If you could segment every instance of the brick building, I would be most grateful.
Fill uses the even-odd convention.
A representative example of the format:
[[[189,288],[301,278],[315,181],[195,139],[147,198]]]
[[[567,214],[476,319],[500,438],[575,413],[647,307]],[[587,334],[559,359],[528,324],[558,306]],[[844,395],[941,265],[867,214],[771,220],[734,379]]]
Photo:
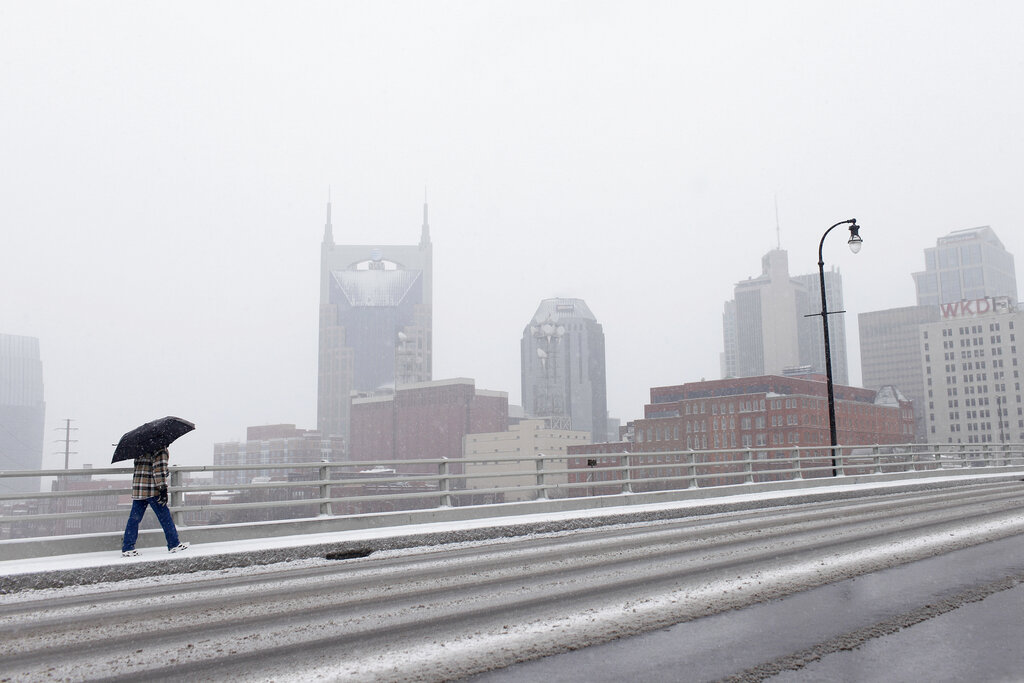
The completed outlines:
[[[214,473],[214,485],[227,487],[237,484],[249,483],[253,478],[266,477],[272,480],[305,479],[318,477],[318,472],[308,469],[260,469],[259,465],[319,462],[323,461],[338,462],[344,460],[344,444],[341,436],[325,436],[318,431],[299,429],[293,424],[278,424],[248,427],[246,442],[226,442],[214,444],[214,465],[253,465],[253,470],[218,471]]]
[[[775,463],[771,460],[789,456],[786,448],[830,445],[826,382],[822,375],[784,376],[770,375],[699,382],[651,388],[651,402],[645,406],[644,417],[632,423],[634,438],[631,444],[608,444],[608,448],[571,447],[569,468],[585,468],[590,454],[591,470],[621,465],[621,458],[609,454],[629,452],[635,477],[678,481],[634,487],[634,491],[684,487],[691,450],[700,452],[696,457],[704,474],[721,474],[701,481],[702,486],[735,483],[740,480],[731,461],[747,459],[749,452],[760,462],[753,469],[763,472],[791,467],[788,463]],[[838,442],[844,446],[906,443],[914,441],[915,427],[912,402],[890,386],[876,391],[836,384],[834,388]],[[582,474],[575,481],[612,481],[621,478],[620,473],[592,471]],[[823,448],[819,465],[825,467],[831,458]],[[618,492],[618,485],[609,485],[596,493]],[[821,469],[806,476],[826,476],[827,472]]]
[[[747,448],[829,444],[827,389],[824,376],[774,376],[770,375],[699,382],[651,388],[651,402],[645,406],[644,419],[634,422],[637,452],[682,449]],[[914,422],[911,402],[898,394],[834,384],[837,433],[839,444],[847,445],[906,443],[914,439]]]
[[[388,462],[398,460],[438,459],[443,457],[458,459],[462,457],[464,435],[488,432],[502,432],[508,430],[508,398],[506,392],[477,390],[472,379],[457,378],[399,386],[394,394],[352,399],[350,460],[360,462]],[[396,467],[400,473],[437,474],[437,466],[432,464],[421,467],[406,465]],[[452,473],[460,473],[462,468],[453,465]]]

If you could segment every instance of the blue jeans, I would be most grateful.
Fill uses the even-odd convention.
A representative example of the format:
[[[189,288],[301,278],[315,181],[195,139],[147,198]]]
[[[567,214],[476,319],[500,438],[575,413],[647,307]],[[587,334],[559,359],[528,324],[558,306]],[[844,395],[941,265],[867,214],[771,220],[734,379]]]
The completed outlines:
[[[176,528],[168,506],[159,503],[157,497],[150,498],[133,500],[130,514],[123,537],[122,552],[134,549],[138,535],[138,528],[147,507],[151,505],[164,531],[168,549],[173,548],[180,544]]]

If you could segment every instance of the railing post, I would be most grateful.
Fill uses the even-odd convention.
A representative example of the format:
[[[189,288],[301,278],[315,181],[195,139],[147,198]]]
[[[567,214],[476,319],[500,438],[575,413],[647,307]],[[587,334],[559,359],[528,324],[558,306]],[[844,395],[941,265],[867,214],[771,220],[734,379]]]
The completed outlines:
[[[544,459],[544,453],[538,453],[535,463],[536,471],[536,483],[537,487],[535,500],[545,500],[548,498],[545,486]]]
[[[696,451],[689,449],[689,459],[688,472],[690,479],[690,483],[688,488],[698,488],[697,472],[696,455]]]
[[[326,465],[322,465],[319,469],[319,474],[320,484],[319,488],[321,501],[320,506],[320,517],[332,516],[332,504],[329,499],[330,497],[330,488],[328,483],[329,479],[329,467]],[[326,460],[320,461],[326,463]]]
[[[182,505],[183,499],[183,494],[180,489],[181,485],[181,472],[173,468],[170,473],[170,506],[172,510],[172,518],[176,527],[184,526],[184,512],[177,509]]]
[[[440,491],[439,501],[440,507],[451,507],[451,500],[449,474],[449,463],[447,457],[443,457],[442,461],[439,465],[439,493]]]
[[[880,447],[876,444],[873,448],[873,452],[874,474],[882,474],[882,470],[880,452]]]
[[[961,468],[968,468],[965,451],[965,446],[961,443],[958,448],[959,458]]]
[[[793,480],[802,480],[802,461],[800,453],[800,446],[793,447],[793,463],[792,463],[794,471]]]
[[[624,478],[621,493],[626,494],[632,493],[632,476],[630,458],[630,454],[626,453],[620,455],[620,465]]]
[[[752,451],[750,447],[745,449],[745,455],[746,455],[744,467],[745,477],[744,479],[745,483],[754,483],[753,476],[753,464]]]

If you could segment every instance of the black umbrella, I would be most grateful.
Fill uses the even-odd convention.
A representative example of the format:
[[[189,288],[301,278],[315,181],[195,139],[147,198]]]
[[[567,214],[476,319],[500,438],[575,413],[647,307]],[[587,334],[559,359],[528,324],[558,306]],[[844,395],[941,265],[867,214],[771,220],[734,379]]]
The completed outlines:
[[[168,416],[144,424],[124,434],[117,445],[112,459],[112,463],[136,458],[142,455],[166,448],[179,437],[195,429],[194,424],[184,419],[172,416]]]

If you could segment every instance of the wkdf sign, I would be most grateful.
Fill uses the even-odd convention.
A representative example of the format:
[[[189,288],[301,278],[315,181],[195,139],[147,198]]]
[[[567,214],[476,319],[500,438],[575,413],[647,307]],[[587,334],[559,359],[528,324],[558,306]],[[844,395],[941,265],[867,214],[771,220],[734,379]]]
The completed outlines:
[[[1002,296],[1000,297],[988,297],[971,300],[964,300],[957,302],[940,304],[940,308],[943,319],[966,318],[992,313],[1008,313],[1011,309],[1010,297]]]

